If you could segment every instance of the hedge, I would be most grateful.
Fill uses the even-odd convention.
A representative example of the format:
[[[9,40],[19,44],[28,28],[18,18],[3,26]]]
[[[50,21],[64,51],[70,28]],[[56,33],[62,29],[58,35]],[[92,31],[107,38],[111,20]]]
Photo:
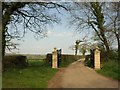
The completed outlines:
[[[4,57],[3,64],[4,67],[2,68],[10,68],[8,67],[15,68],[23,68],[27,66],[28,66],[28,62],[26,56],[20,55],[8,55]]]

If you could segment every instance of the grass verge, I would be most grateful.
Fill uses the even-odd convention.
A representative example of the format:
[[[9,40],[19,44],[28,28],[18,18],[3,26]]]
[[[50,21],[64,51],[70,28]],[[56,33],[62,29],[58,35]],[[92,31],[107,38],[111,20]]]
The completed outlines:
[[[98,73],[111,78],[115,79],[120,81],[120,66],[119,66],[117,61],[113,60],[110,60],[104,64],[101,70],[97,70]]]
[[[23,69],[9,69],[5,72],[3,73],[2,80],[2,87],[5,88],[46,88],[47,86],[48,81],[52,78],[57,71],[57,69],[53,69],[48,65],[43,63],[45,62],[42,61],[33,60],[29,61],[29,66],[27,68]]]

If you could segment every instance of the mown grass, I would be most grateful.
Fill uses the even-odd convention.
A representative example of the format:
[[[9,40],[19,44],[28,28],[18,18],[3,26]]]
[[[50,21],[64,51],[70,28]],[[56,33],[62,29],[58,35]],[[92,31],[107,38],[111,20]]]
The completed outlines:
[[[52,78],[57,71],[57,69],[53,69],[48,65],[43,63],[45,62],[41,61],[35,60],[30,60],[29,62],[29,66],[27,68],[23,69],[6,69],[8,70],[4,72],[2,78],[2,87],[5,88],[46,88],[49,80]]]
[[[111,78],[118,80],[120,80],[120,66],[118,65],[118,61],[112,60],[108,60],[108,62],[106,62],[103,66],[101,70],[97,70],[98,73]]]

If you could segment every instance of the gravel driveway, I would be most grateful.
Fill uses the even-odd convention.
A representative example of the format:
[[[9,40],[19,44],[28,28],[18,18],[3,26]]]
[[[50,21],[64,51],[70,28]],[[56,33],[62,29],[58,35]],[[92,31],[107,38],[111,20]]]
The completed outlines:
[[[108,78],[99,74],[95,72],[96,71],[92,69],[85,66],[84,65],[83,60],[79,60],[71,64],[66,68],[59,68],[59,69],[55,76],[49,81],[48,88],[118,88],[118,81],[116,80],[114,80],[110,78]]]

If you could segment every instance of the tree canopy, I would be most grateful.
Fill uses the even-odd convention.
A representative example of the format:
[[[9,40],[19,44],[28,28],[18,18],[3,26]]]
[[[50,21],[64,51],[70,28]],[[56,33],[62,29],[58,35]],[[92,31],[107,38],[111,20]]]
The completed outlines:
[[[91,28],[96,34],[95,38],[98,37],[99,41],[103,43],[108,54],[109,54],[110,50],[110,47],[111,41],[115,43],[115,40],[118,44],[118,53],[120,50],[119,44],[120,44],[119,40],[118,36],[119,38],[118,29],[118,24],[116,23],[120,23],[118,21],[118,14],[119,10],[118,6],[119,7],[118,3],[106,2],[75,2],[75,3],[71,5],[71,18],[70,22],[71,26],[73,26],[80,32],[84,31],[82,30],[90,31]],[[114,38],[116,39],[113,39]]]
[[[37,35],[36,36],[40,37],[44,37],[46,34],[46,32],[47,26],[53,23],[58,23],[60,20],[55,14],[50,12],[50,10],[56,9],[58,12],[60,8],[67,10],[61,3],[46,2],[2,2],[2,34],[3,36],[2,41],[3,55],[4,57],[5,50],[5,46],[8,47],[9,50],[11,45],[12,47],[16,48],[16,44],[12,43],[11,40],[15,38],[20,39],[23,37],[24,37],[25,33],[27,33],[27,31],[30,31]],[[19,28],[21,25],[22,29],[22,30]]]

